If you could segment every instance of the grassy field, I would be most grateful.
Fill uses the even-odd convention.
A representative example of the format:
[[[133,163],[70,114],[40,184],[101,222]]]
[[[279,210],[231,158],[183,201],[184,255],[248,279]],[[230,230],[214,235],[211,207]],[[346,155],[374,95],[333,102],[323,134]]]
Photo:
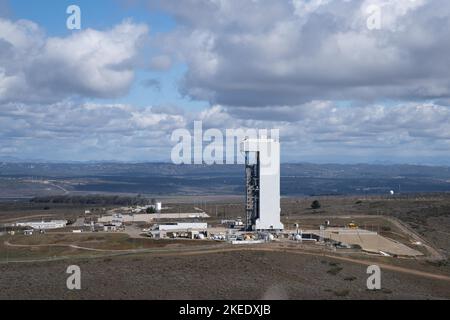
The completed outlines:
[[[113,233],[69,234],[56,234],[48,233],[44,235],[36,234],[32,236],[17,235],[13,236],[4,236],[0,237],[0,262],[19,260],[51,259],[67,257],[91,257],[114,253],[114,251],[129,250],[136,250],[162,248],[175,248],[179,247],[208,245],[215,244],[208,241],[178,240],[170,240],[134,239],[125,234]],[[87,250],[88,249],[95,249],[95,251]]]

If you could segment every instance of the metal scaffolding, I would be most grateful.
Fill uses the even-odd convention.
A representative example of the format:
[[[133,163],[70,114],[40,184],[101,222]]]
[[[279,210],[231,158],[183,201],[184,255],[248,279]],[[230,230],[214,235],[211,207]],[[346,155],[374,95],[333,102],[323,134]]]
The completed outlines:
[[[259,151],[256,155],[256,163],[251,165],[250,154],[251,153],[247,152],[245,153],[246,173],[246,212],[245,229],[248,231],[252,231],[257,219],[259,218],[259,193],[260,189],[259,182],[259,172],[260,168],[259,157]]]

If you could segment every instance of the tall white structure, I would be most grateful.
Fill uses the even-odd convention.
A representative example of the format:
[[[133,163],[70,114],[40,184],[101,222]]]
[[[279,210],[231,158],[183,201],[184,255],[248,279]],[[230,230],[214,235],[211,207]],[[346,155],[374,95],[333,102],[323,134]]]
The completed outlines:
[[[280,144],[277,140],[265,138],[257,139],[244,139],[240,145],[241,152],[245,153],[246,169],[246,229],[255,231],[264,230],[283,230],[284,227],[280,220]]]

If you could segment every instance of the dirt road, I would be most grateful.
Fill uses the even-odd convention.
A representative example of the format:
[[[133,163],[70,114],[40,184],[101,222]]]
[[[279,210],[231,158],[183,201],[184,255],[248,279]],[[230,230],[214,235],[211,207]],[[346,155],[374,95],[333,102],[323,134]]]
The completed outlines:
[[[98,249],[73,245],[72,244],[26,245],[11,244],[7,240],[4,245],[14,247],[68,247],[81,250],[92,251],[108,254],[118,255],[125,254],[152,254],[158,256],[174,256],[197,255],[204,255],[218,253],[250,251],[271,252],[283,252],[293,254],[324,257],[333,259],[367,266],[372,265],[377,265],[382,269],[403,273],[426,278],[450,282],[449,276],[412,269],[384,263],[367,260],[357,259],[330,254],[314,252],[309,252],[305,250],[285,248],[276,244],[264,245],[258,245],[246,247],[231,247],[227,245],[220,245],[204,246],[197,248],[192,247],[180,248],[135,249],[123,250],[118,250]],[[29,261],[8,261],[10,263],[31,262]],[[32,260],[35,262],[40,260]],[[48,261],[48,259],[41,261]]]

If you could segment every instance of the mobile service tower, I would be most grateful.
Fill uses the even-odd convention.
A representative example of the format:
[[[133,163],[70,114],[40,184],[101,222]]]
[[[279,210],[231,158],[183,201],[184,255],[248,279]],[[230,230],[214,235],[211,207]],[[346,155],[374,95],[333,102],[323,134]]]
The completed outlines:
[[[262,137],[257,139],[247,138],[243,140],[240,147],[241,152],[245,154],[246,196],[246,231],[274,231],[283,230],[284,227],[280,220],[280,144],[278,140]]]

